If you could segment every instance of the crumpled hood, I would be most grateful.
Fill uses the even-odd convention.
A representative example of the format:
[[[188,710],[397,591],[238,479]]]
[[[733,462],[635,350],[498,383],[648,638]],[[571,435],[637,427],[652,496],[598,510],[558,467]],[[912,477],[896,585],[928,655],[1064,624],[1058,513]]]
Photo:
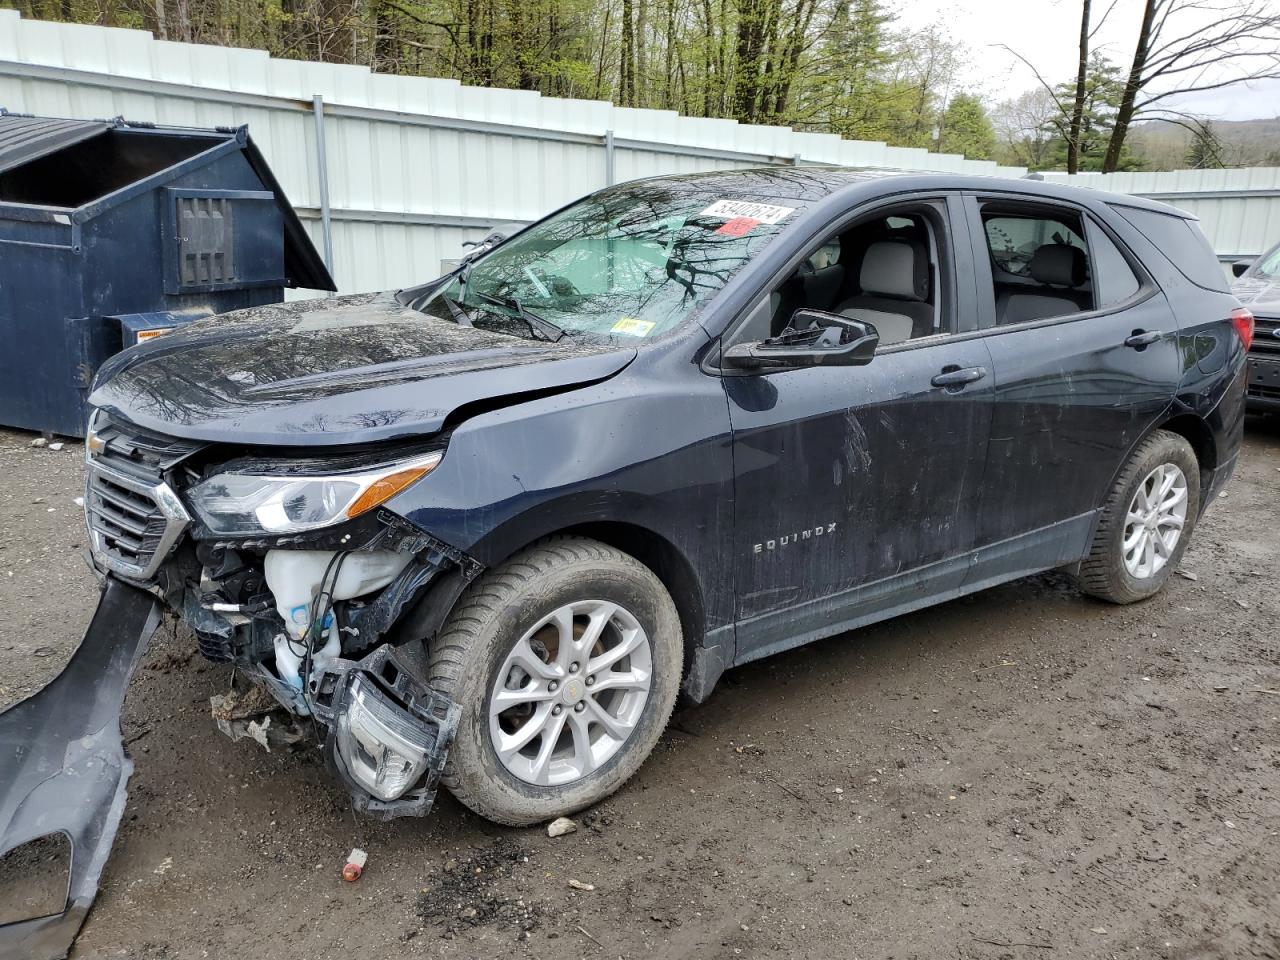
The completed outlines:
[[[1256,315],[1271,317],[1280,317],[1280,280],[1257,277],[1247,277],[1234,281],[1231,292]]]
[[[574,337],[551,343],[456,325],[409,310],[386,293],[280,304],[233,312],[195,323],[112,357],[100,370],[89,402],[149,430],[190,439],[257,445],[343,445],[438,432],[449,414],[463,405],[537,391],[568,388],[612,377],[633,359],[636,351]]]

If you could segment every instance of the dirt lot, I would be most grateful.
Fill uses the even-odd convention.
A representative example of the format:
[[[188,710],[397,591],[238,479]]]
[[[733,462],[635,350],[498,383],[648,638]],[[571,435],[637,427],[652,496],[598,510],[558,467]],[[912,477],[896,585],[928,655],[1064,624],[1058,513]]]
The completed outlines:
[[[269,956],[274,960],[364,957],[837,957],[841,958],[1280,957],[1280,423],[1251,423],[1242,465],[1163,595],[1139,607],[1115,608],[1082,598],[1062,575],[1035,577],[731,672],[708,705],[679,713],[653,758],[621,792],[583,818],[579,832],[553,841],[541,830],[497,829],[443,797],[430,819],[381,825],[356,820],[313,750],[268,755],[252,744],[228,742],[208,719],[208,697],[227,686],[228,670],[202,662],[185,634],[157,636],[132,689],[122,724],[138,763],[126,816],[99,900],[73,956],[159,958]],[[78,641],[97,597],[82,555],[80,448],[32,449],[29,435],[0,432],[0,653],[0,703],[25,695],[53,675]],[[359,843],[371,854],[367,873],[356,885],[338,879],[346,852]]]

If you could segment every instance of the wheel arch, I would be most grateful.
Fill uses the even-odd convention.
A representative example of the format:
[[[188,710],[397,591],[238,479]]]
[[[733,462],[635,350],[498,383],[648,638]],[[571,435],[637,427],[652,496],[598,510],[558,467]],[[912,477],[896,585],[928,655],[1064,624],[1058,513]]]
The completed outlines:
[[[558,531],[557,535],[586,537],[606,544],[631,555],[653,572],[670,594],[680,618],[684,650],[684,671],[688,672],[694,650],[701,644],[706,628],[706,617],[702,585],[692,565],[679,548],[664,536],[646,527],[623,521],[595,521],[573,525]]]
[[[707,610],[704,584],[686,553],[667,536],[639,523],[616,520],[585,519],[573,520],[566,518],[566,522],[551,529],[533,527],[524,529],[521,535],[503,537],[500,549],[491,539],[485,552],[486,567],[492,569],[524,550],[552,537],[573,536],[594,540],[633,556],[653,573],[672,597],[680,621],[684,655],[683,674],[687,678],[699,648],[703,646],[707,635]],[[460,588],[441,591],[432,599],[444,608],[433,611],[436,630],[447,621],[464,592]]]
[[[1117,464],[1099,501],[1099,508],[1140,445],[1157,431],[1163,430],[1177,434],[1187,440],[1196,456],[1199,467],[1200,499],[1198,515],[1204,512],[1211,480],[1219,461],[1217,443],[1212,429],[1202,417],[1184,410],[1171,411],[1135,439]]]
[[[1218,465],[1218,454],[1217,445],[1213,432],[1204,419],[1194,413],[1184,413],[1172,415],[1156,425],[1142,439],[1156,430],[1164,430],[1181,436],[1190,444],[1199,464],[1201,501],[1199,508],[1202,513],[1209,493],[1212,476]]]

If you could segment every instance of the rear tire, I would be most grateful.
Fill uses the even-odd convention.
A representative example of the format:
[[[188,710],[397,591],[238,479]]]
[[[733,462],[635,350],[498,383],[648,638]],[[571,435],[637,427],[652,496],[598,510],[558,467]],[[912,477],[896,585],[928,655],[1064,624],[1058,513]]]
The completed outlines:
[[[1177,567],[1193,533],[1200,506],[1200,475],[1197,457],[1185,437],[1159,429],[1142,441],[1126,464],[1103,505],[1089,555],[1080,567],[1080,586],[1085,593],[1113,603],[1127,604],[1148,598],[1160,590]]]
[[[534,545],[486,573],[467,589],[428,652],[430,684],[460,705],[463,715],[441,780],[463,805],[497,823],[520,826],[546,821],[584,809],[613,793],[637,770],[658,741],[674,706],[682,671],[683,641],[676,606],[658,578],[636,559],[602,543],[583,538],[559,537]],[[539,729],[522,747],[512,746]]]

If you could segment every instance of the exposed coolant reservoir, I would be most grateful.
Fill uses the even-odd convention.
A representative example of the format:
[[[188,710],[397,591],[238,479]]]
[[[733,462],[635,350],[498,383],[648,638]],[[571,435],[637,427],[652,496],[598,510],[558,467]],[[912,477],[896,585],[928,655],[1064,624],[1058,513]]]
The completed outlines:
[[[326,572],[333,573],[330,565],[336,553],[329,551],[271,550],[265,556],[265,578],[287,630],[287,635],[278,636],[276,642],[276,667],[281,679],[298,689],[303,685],[299,669],[306,650],[298,641],[305,636],[312,617],[311,605],[321,589]],[[376,591],[390,583],[410,562],[411,555],[387,551],[356,551],[345,554],[330,592],[332,601],[353,599]],[[324,645],[312,652],[316,661],[338,656],[341,651],[339,632],[330,614],[323,626]]]
[[[311,603],[321,588],[321,581],[335,554],[327,551],[292,550],[270,550],[265,556],[265,577],[290,636],[298,640],[305,635],[311,616]],[[378,590],[390,583],[410,562],[412,555],[388,551],[354,551],[347,554],[341,562],[331,596],[333,601],[353,599]]]

